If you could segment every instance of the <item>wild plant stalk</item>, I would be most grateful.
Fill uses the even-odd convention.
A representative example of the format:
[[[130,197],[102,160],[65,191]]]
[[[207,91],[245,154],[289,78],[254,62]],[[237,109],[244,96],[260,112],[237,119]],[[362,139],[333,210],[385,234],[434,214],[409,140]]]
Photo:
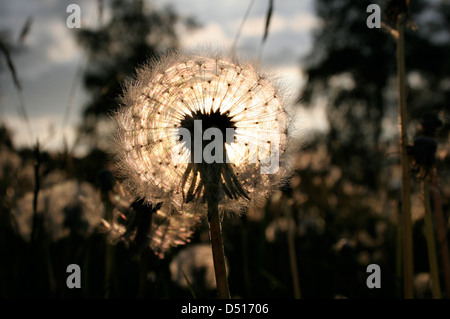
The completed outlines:
[[[110,298],[112,285],[112,275],[111,277],[112,272],[113,256],[114,252],[113,250],[113,246],[106,241],[105,244],[105,291],[104,298],[106,299]],[[102,194],[101,195],[105,210],[105,219],[108,223],[112,223],[113,216],[112,211],[112,204],[109,199],[107,191],[102,190]]]
[[[406,130],[407,126],[406,96],[405,87],[405,69],[404,46],[404,26],[405,22],[404,15],[402,14],[397,17],[397,30],[398,34],[397,43],[398,82],[399,98],[399,141],[401,149],[402,183],[402,211],[401,218],[403,241],[403,274],[404,298],[410,299],[414,298],[413,281],[414,272],[413,265],[413,246],[412,233],[411,210],[410,193],[411,195],[409,157],[408,159],[407,148],[408,143]]]
[[[183,276],[186,282],[190,292],[193,299],[197,299],[197,297],[194,289],[193,288],[193,287],[189,279],[186,274],[183,270],[182,268],[180,269]]]
[[[292,226],[288,225],[288,239],[289,257],[293,283],[294,289],[294,293],[295,299],[301,299],[301,292],[299,283],[299,279],[297,262],[297,258],[295,246],[295,232],[296,224],[292,212],[292,207],[288,206],[289,204],[285,203],[289,221],[289,223],[292,223]]]
[[[250,296],[251,292],[251,288],[249,268],[249,261],[248,252],[249,254],[248,245],[248,233],[245,221],[245,217],[244,216],[244,221],[242,225],[241,231],[242,235],[242,260],[243,260],[242,264],[244,280],[244,284],[246,296]]]
[[[40,170],[42,162],[42,157],[41,157],[39,141],[37,141],[34,147],[34,179],[33,204],[32,202],[33,210],[32,226],[31,239],[32,244],[31,246],[35,251],[32,253],[37,253],[35,248],[39,247],[39,249],[42,249],[45,260],[44,260],[47,271],[48,279],[50,290],[53,294],[56,290],[56,280],[54,274],[52,262],[48,245],[47,238],[41,233],[44,231],[43,226],[42,220],[38,214],[38,199],[41,185]]]
[[[403,275],[403,267],[402,263],[403,257],[402,250],[403,238],[402,231],[401,216],[401,204],[400,206],[399,204],[397,213],[398,217],[398,220],[396,230],[396,278],[400,279]],[[401,296],[402,290],[401,285],[400,287],[399,285],[397,291],[399,296],[400,294]]]
[[[33,214],[32,225],[31,240],[34,241],[37,239],[38,215],[37,208],[39,192],[40,192],[40,174],[39,174],[41,163],[41,157],[39,147],[39,142],[37,142],[34,148],[34,179],[33,202],[32,204],[33,208]]]
[[[424,218],[425,226],[425,232],[427,244],[429,264],[432,282],[432,293],[434,299],[441,299],[441,292],[439,278],[439,273],[435,241],[433,221],[430,199],[430,194],[429,183],[427,177],[425,177],[422,183],[422,187],[424,200],[425,214]]]
[[[430,182],[430,192],[432,196],[433,200],[434,212],[435,218],[437,225],[437,237],[438,247],[439,245],[441,250],[441,254],[442,270],[443,270],[445,286],[447,294],[447,298],[450,298],[450,260],[448,243],[447,236],[447,229],[442,208],[442,201],[439,190],[436,184],[435,178],[432,178]]]
[[[234,52],[235,51],[237,46],[237,43],[242,32],[243,27],[247,19],[255,0],[251,0],[240,25],[235,36],[232,46],[231,46]]]

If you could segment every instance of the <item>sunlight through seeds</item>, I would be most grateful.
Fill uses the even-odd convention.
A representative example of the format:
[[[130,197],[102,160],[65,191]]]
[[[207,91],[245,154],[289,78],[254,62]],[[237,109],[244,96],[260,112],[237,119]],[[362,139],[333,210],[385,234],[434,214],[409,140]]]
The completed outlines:
[[[287,115],[279,93],[269,79],[268,75],[260,72],[251,64],[239,64],[228,58],[204,56],[187,57],[177,54],[161,58],[160,62],[147,65],[138,70],[135,81],[128,83],[122,100],[123,106],[116,117],[119,128],[116,140],[116,154],[119,161],[119,168],[135,193],[151,201],[161,201],[168,202],[179,210],[185,210],[187,205],[196,207],[192,211],[205,212],[205,190],[204,171],[205,159],[199,163],[194,153],[204,153],[210,145],[205,145],[205,137],[208,129],[223,134],[223,162],[216,167],[220,176],[219,200],[222,207],[235,211],[245,206],[262,204],[270,189],[275,185],[279,184],[286,170],[280,164],[287,145]],[[193,135],[190,140],[183,137],[185,131]],[[201,122],[201,129],[196,129],[197,122]]]

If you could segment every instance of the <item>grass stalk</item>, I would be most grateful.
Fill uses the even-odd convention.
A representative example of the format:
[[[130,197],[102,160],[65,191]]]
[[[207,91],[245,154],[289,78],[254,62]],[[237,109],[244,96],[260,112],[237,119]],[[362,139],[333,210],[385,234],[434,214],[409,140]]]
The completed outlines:
[[[48,239],[45,233],[45,229],[43,225],[43,218],[39,217],[38,210],[38,199],[40,191],[41,184],[41,180],[40,169],[42,164],[42,160],[39,141],[37,141],[33,149],[34,153],[34,181],[33,200],[32,205],[33,209],[32,228],[31,237],[32,247],[34,248],[39,247],[39,250],[42,249],[46,270],[47,272],[48,282],[51,293],[55,293],[57,285],[54,273],[49,247]]]
[[[287,203],[285,203],[289,221],[287,236],[289,253],[290,265],[293,283],[294,291],[294,295],[295,299],[301,299],[301,292],[299,282],[299,278],[297,261],[297,257],[295,245],[295,237],[296,223],[293,216],[292,207]]]
[[[106,238],[105,247],[105,289],[104,298],[106,299],[110,298],[111,294],[112,284],[112,275],[113,253],[114,255],[113,247]],[[104,204],[105,210],[105,219],[110,223],[112,223],[113,216],[112,211],[112,204],[108,196],[108,192],[102,191],[102,200]]]
[[[430,181],[430,196],[432,196],[433,200],[434,216],[436,221],[437,227],[437,242],[441,252],[441,257],[442,267],[447,298],[450,298],[450,255],[447,237],[447,233],[446,224],[443,211],[442,204],[442,200],[440,192],[434,177]]]
[[[403,259],[402,246],[403,240],[402,229],[401,218],[402,210],[401,205],[399,205],[398,210],[398,219],[396,227],[396,278],[399,283],[401,282],[401,279],[403,275],[403,267],[402,263]],[[397,289],[397,290],[399,297],[402,293],[402,291],[401,284],[398,284]]]
[[[249,255],[248,244],[248,240],[247,221],[245,213],[244,214],[241,218],[242,248],[242,260],[243,260],[242,264],[244,280],[245,293],[246,297],[251,295],[251,283],[249,269],[249,258],[248,253]]]
[[[413,258],[413,247],[410,194],[411,195],[409,157],[408,159],[407,148],[408,143],[406,130],[407,126],[406,96],[405,87],[405,68],[404,45],[404,26],[405,22],[404,15],[400,15],[397,20],[397,29],[398,33],[397,46],[398,80],[399,100],[399,133],[401,152],[402,180],[402,211],[401,218],[403,241],[403,274],[404,298],[409,299],[414,298],[413,279],[414,275]]]
[[[32,242],[37,241],[38,223],[38,211],[37,213],[38,198],[40,190],[40,173],[39,173],[41,165],[41,157],[39,145],[39,142],[37,142],[34,148],[34,179],[33,200],[32,204],[33,210],[32,227],[31,238]]]
[[[181,271],[181,272],[188,286],[190,292],[193,299],[197,299],[197,297],[194,289],[192,284],[191,283],[189,279],[183,270],[182,268]]]
[[[432,293],[434,299],[441,299],[441,292],[439,278],[439,273],[437,257],[435,241],[433,221],[432,213],[431,209],[430,196],[429,183],[427,178],[424,178],[422,182],[425,212],[424,223],[425,221],[425,232],[427,244],[429,264],[432,282]]]

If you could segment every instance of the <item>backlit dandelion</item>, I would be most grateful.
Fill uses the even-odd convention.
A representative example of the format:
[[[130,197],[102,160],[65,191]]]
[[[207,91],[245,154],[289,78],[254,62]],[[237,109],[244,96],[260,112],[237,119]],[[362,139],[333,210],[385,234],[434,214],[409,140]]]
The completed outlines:
[[[39,216],[43,223],[52,240],[56,241],[66,236],[71,233],[86,236],[93,232],[100,221],[103,213],[103,208],[94,188],[88,183],[80,183],[74,180],[62,181],[41,190],[37,205],[37,209]],[[14,209],[14,216],[17,220],[19,232],[27,240],[31,239],[33,211],[33,192],[28,192],[17,202],[17,206]]]
[[[278,162],[286,147],[286,131],[287,117],[279,93],[271,83],[267,75],[259,73],[252,64],[238,64],[227,58],[212,57],[172,55],[153,65],[149,64],[138,71],[136,80],[128,85],[122,101],[124,106],[117,114],[119,130],[116,146],[120,169],[136,195],[144,197],[154,202],[162,201],[169,202],[181,210],[186,204],[195,205],[195,212],[205,212],[206,182],[203,157],[200,163],[195,163],[194,154],[205,155],[208,141],[202,135],[210,128],[218,128],[224,137],[224,153],[229,163],[217,163],[219,184],[217,194],[221,207],[238,212],[241,206],[260,204],[273,184],[278,183],[283,169]],[[194,120],[201,120],[200,145],[196,145]],[[180,129],[186,129],[191,135],[190,142],[181,140]],[[193,152],[187,145],[191,142]]]
[[[135,194],[153,202],[161,202],[178,210],[199,213],[208,212],[214,256],[214,234],[217,230],[221,247],[219,212],[232,211],[239,212],[244,207],[263,204],[268,192],[278,183],[286,170],[279,162],[286,149],[287,117],[279,92],[271,82],[270,77],[249,63],[239,63],[232,59],[216,56],[186,56],[175,54],[163,58],[157,63],[145,65],[138,71],[135,81],[128,83],[122,101],[123,107],[117,114],[118,132],[116,142],[116,152],[120,170]],[[218,228],[213,231],[213,223]]]
[[[136,252],[140,253],[147,245],[160,259],[164,258],[166,254],[171,248],[189,243],[200,218],[188,213],[182,213],[170,214],[170,209],[160,209],[160,204],[146,206],[141,199],[133,200],[122,187],[118,187],[118,193],[123,196],[114,196],[112,203],[114,207],[112,221],[102,220],[101,229],[107,233],[109,241],[112,245],[122,241],[127,247],[134,246]]]

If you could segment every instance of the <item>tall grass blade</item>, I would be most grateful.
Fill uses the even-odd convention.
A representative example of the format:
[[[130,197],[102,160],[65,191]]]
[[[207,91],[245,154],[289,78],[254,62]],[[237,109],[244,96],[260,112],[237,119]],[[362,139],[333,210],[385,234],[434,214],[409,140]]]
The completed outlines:
[[[25,22],[20,33],[20,35],[18,39],[18,43],[21,44],[23,44],[31,29],[32,21],[33,23],[33,19],[30,15]]]
[[[243,26],[244,26],[255,0],[251,0],[243,18],[243,19],[238,29],[232,45],[232,50],[235,51],[237,46],[237,43],[242,32]]]
[[[268,36],[268,33],[271,19],[273,10],[273,0],[270,0],[269,2],[269,6],[266,14],[266,18],[264,34],[262,40],[262,45],[264,44]]]
[[[187,276],[183,270],[182,268],[181,271],[186,281],[190,292],[193,298],[193,299],[197,299],[197,297],[192,285],[190,281]]]

